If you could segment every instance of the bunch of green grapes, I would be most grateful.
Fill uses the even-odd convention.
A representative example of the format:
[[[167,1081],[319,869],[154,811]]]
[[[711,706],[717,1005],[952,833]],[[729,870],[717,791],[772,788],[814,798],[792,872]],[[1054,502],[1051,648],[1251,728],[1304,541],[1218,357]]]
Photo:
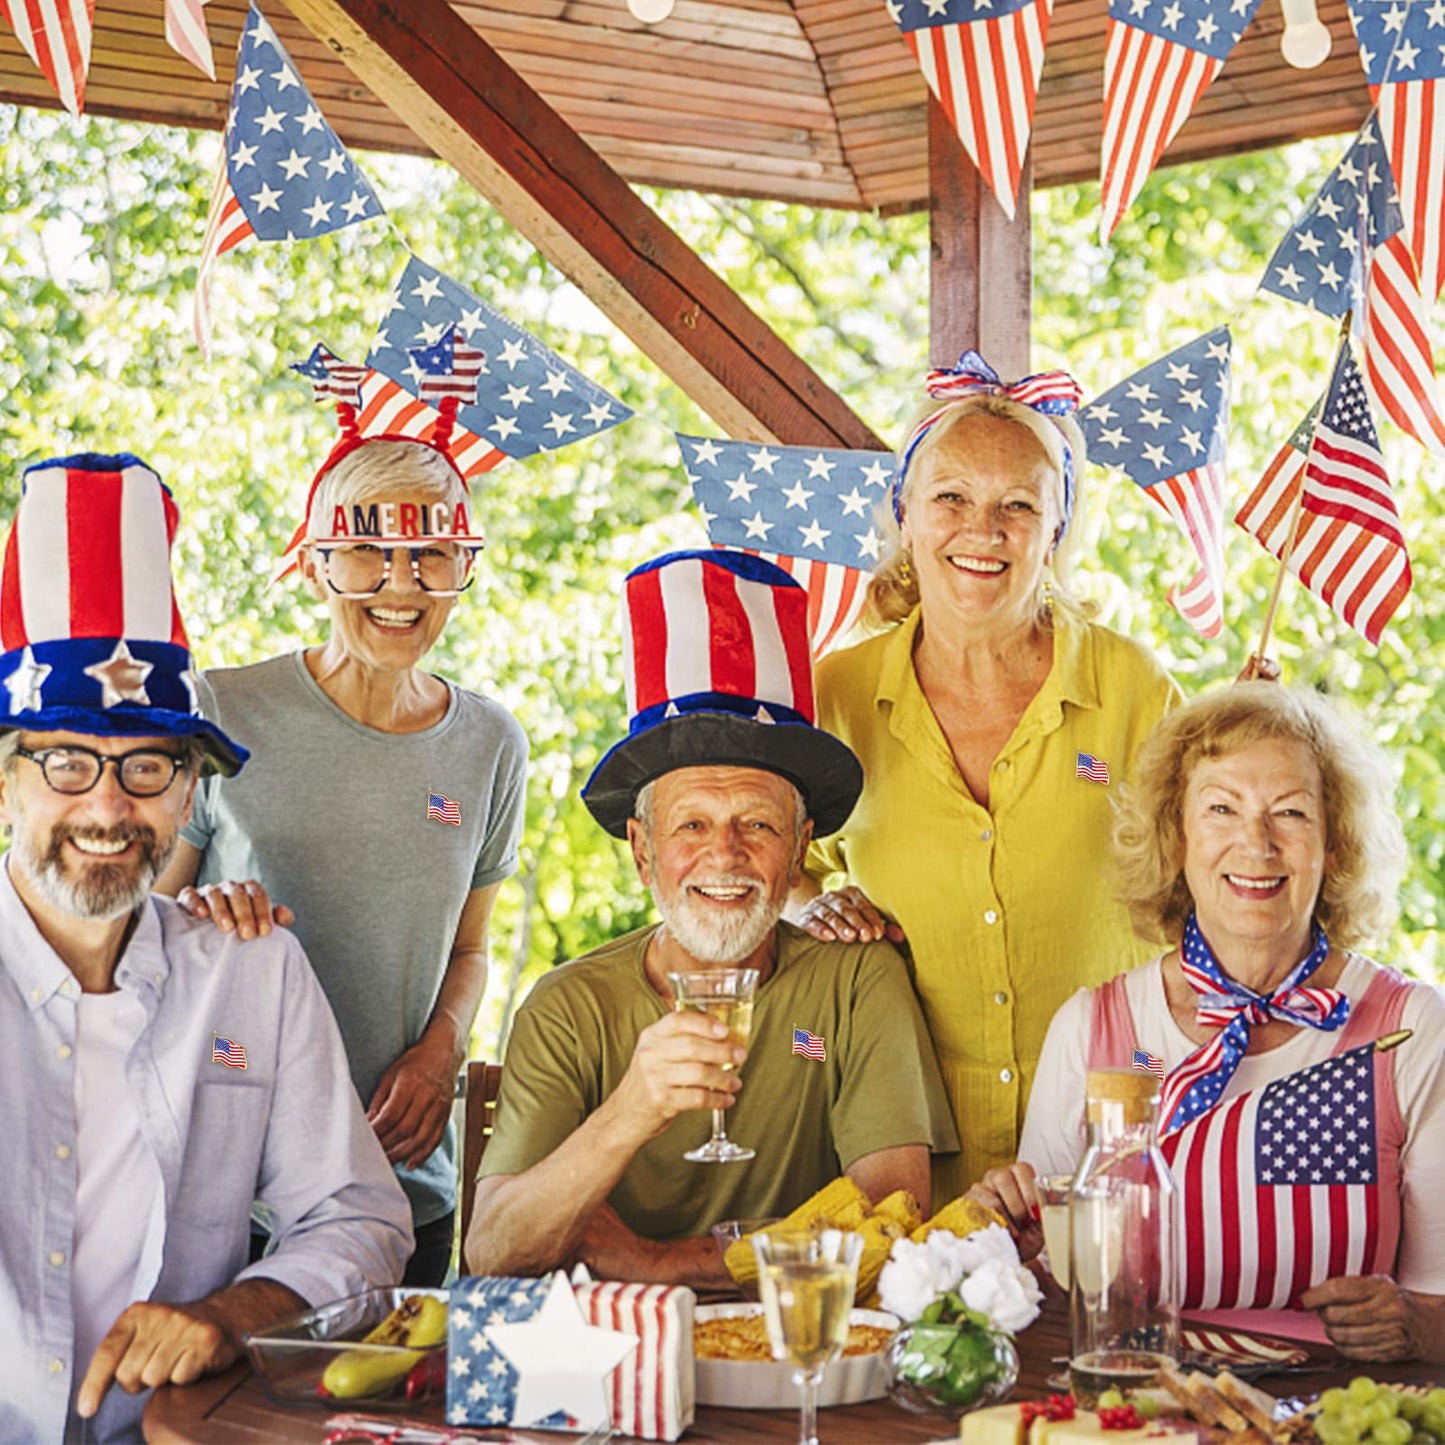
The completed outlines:
[[[1376,1445],[1409,1445],[1413,1441],[1445,1441],[1445,1389],[1435,1388],[1424,1396],[1404,1393],[1363,1376],[1353,1379],[1347,1388],[1333,1388],[1323,1392],[1313,1430],[1322,1445],[1353,1445],[1357,1442],[1372,1442]]]

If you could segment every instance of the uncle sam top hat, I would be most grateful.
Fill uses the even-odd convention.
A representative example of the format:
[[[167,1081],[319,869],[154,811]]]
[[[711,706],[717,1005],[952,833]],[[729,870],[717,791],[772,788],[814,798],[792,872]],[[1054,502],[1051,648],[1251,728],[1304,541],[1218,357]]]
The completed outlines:
[[[819,836],[834,832],[844,824],[862,789],[862,767],[850,749],[836,737],[816,727],[805,590],[771,562],[740,552],[710,549],[669,553],[632,571],[625,580],[623,604],[624,669],[630,718],[629,735],[606,754],[583,789],[583,799],[594,817],[612,836],[625,837],[638,791],[649,781],[678,768],[725,765],[759,768],[779,774],[799,788]]]
[[[205,770],[234,776],[250,754],[199,713],[186,632],[173,592],[168,558],[179,515],[171,493],[147,465],[132,455],[83,454],[39,463],[24,471],[21,498],[0,571],[0,730],[72,731],[99,736],[195,736],[203,752]]]

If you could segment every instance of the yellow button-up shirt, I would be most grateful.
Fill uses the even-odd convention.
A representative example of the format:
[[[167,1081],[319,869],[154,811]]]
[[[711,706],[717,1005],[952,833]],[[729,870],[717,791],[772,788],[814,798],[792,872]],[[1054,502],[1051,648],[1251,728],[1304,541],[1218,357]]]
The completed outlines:
[[[973,799],[916,677],[912,655],[920,617],[916,609],[899,627],[824,659],[817,674],[819,723],[851,746],[864,765],[865,790],[843,830],[813,846],[807,870],[821,880],[842,872],[903,929],[959,1130],[962,1152],[935,1163],[935,1203],[956,1196],[987,1169],[1014,1160],[1028,1095],[1049,1020],[1070,994],[1145,960],[1154,950],[1135,939],[1126,912],[1113,896],[1110,856],[1111,797],[1152,727],[1179,698],[1177,687],[1149,651],[1111,630],[1056,612],[1052,668],[990,769],[988,809]],[[1108,768],[1108,785],[1082,776],[1083,754]]]

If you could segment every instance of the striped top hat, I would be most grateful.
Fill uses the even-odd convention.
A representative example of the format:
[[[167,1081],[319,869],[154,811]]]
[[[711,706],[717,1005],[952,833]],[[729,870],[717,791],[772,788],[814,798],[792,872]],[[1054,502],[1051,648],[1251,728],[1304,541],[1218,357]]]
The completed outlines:
[[[667,554],[632,571],[625,581],[623,605],[624,667],[630,720],[629,735],[606,754],[583,789],[583,799],[598,822],[613,836],[625,837],[637,793],[647,782],[675,769],[697,766],[740,766],[764,769],[785,777],[801,791],[818,835],[833,833],[844,824],[862,788],[862,767],[845,743],[816,727],[805,590],[773,563],[741,552],[702,550]]]
[[[24,472],[21,497],[0,573],[0,730],[72,731],[99,736],[196,736],[208,770],[235,775],[249,755],[199,712],[186,633],[173,592],[168,558],[179,515],[171,494],[144,462],[133,456],[84,454],[39,463]]]

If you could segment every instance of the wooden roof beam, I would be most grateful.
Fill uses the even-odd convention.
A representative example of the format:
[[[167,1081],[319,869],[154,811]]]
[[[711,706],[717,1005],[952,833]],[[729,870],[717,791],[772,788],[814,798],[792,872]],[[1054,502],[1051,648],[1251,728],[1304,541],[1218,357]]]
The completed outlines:
[[[446,160],[550,260],[732,437],[789,444],[886,449],[865,423],[686,245],[445,0],[286,0],[291,10],[439,156]]]

